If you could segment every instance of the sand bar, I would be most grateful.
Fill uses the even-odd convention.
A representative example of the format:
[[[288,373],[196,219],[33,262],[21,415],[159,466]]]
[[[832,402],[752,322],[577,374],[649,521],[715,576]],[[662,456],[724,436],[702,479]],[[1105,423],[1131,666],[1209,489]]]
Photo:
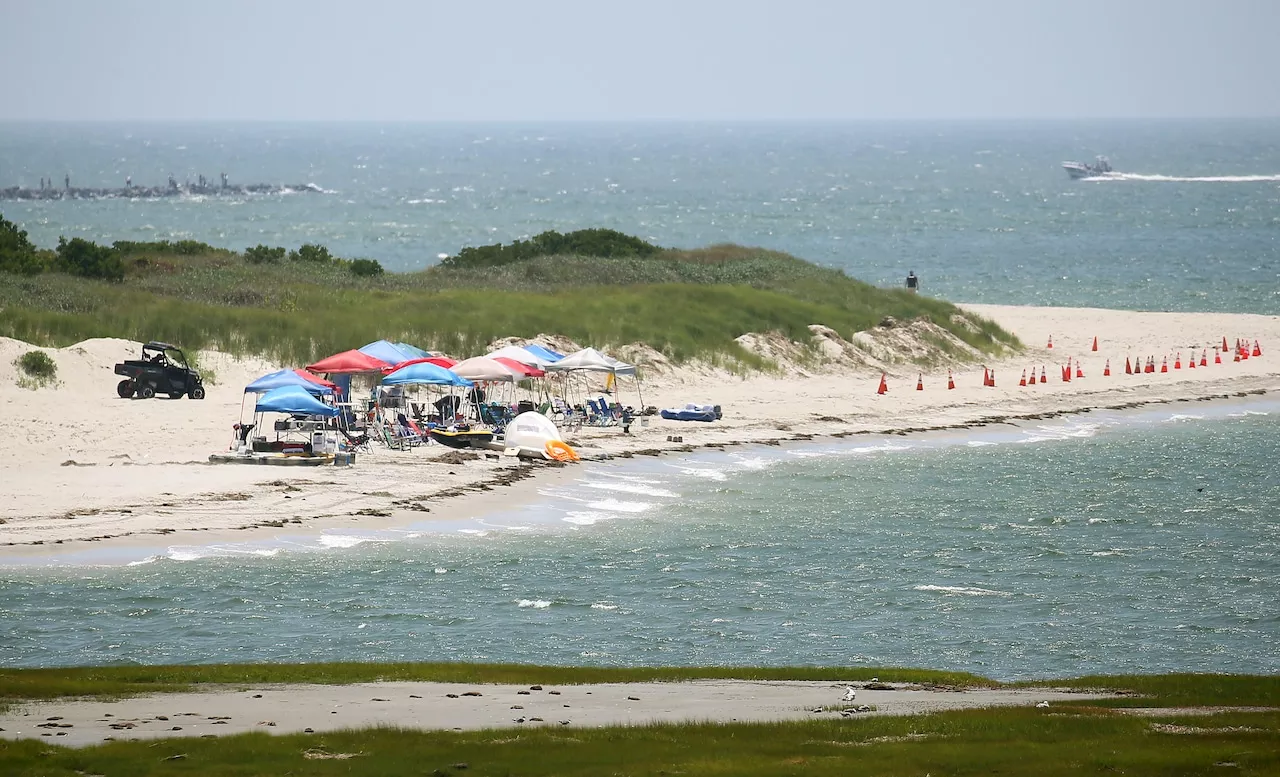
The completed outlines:
[[[87,746],[111,739],[119,741],[234,734],[257,731],[280,734],[390,726],[418,730],[471,730],[534,727],[573,728],[697,722],[764,722],[824,719],[850,720],[873,715],[905,715],[996,706],[1032,706],[1046,701],[1051,706],[1114,696],[1106,692],[1084,692],[1056,689],[928,689],[908,684],[887,684],[895,690],[866,690],[863,683],[854,683],[856,701],[841,703],[847,684],[835,682],[734,681],[712,680],[686,682],[544,686],[489,685],[416,682],[365,683],[346,685],[275,685],[134,697],[117,701],[67,700],[23,704],[0,716],[0,738],[43,738],[64,746]]]
[[[31,346],[0,338],[0,405],[9,423],[9,459],[0,478],[0,563],[101,543],[201,544],[232,536],[241,541],[303,529],[371,529],[462,518],[535,497],[534,483],[572,475],[573,471],[494,460],[455,461],[439,446],[401,452],[376,446],[352,468],[301,469],[207,464],[207,454],[228,448],[245,399],[242,386],[281,365],[206,352],[201,361],[218,375],[205,400],[121,400],[114,395],[113,363],[136,353],[136,343],[100,338],[62,349],[45,349],[58,364],[60,385],[39,392],[19,387],[13,360]],[[701,400],[723,406],[726,418],[711,425],[654,420],[624,436],[618,428],[584,429],[566,435],[574,445],[595,447],[615,456],[691,450],[700,447],[797,441],[813,437],[948,428],[1158,403],[1247,396],[1280,390],[1280,332],[1280,317],[1241,314],[1147,313],[1089,309],[969,305],[964,308],[994,320],[1020,337],[1026,351],[988,364],[996,373],[996,387],[982,387],[982,365],[951,366],[957,389],[948,391],[946,365],[920,375],[912,365],[888,367],[889,393],[876,395],[881,371],[841,360],[838,343],[827,363],[785,365],[779,373],[740,375],[700,366],[650,372],[644,386],[644,404],[665,407]],[[1238,362],[1213,350],[1224,338],[1258,340],[1265,355]],[[1166,362],[1169,372],[1124,375],[1126,357]],[[1048,383],[1019,387],[1023,370],[1046,369]],[[1086,377],[1062,383],[1059,371],[1069,356]],[[1207,355],[1208,366],[1190,368],[1191,354]],[[1102,376],[1109,359],[1112,376]]]

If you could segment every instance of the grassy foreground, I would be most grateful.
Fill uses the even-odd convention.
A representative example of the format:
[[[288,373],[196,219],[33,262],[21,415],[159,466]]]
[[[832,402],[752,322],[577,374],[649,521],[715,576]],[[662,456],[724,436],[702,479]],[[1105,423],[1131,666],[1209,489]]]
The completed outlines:
[[[1215,675],[1157,675],[1046,681],[1044,685],[1133,689],[1150,695],[1108,702],[1057,703],[1052,709],[1012,708],[964,711],[905,717],[824,718],[800,723],[663,725],[596,729],[531,729],[467,732],[382,729],[279,736],[256,733],[217,738],[105,743],[84,749],[61,748],[40,740],[0,741],[0,771],[6,775],[424,775],[848,775],[852,774],[1221,775],[1280,774],[1280,678]],[[286,666],[125,667],[60,670],[7,670],[0,677],[6,699],[182,690],[203,682],[252,683],[275,681],[353,682],[379,678],[558,683],[694,678],[797,679],[892,679],[988,686],[997,684],[972,675],[903,669],[669,668],[605,669],[445,664],[323,664]],[[1115,703],[1146,706],[1270,706],[1270,710],[1197,715],[1174,711],[1155,717],[1124,716],[1106,705]]]
[[[174,341],[188,350],[214,348],[237,354],[262,354],[297,365],[380,338],[461,355],[480,354],[495,338],[553,333],[602,347],[645,342],[678,362],[697,358],[765,366],[733,341],[746,332],[780,332],[796,342],[809,342],[811,324],[824,324],[847,338],[891,316],[899,320],[928,319],[985,354],[1018,345],[1012,336],[986,320],[957,318],[960,311],[949,303],[896,289],[884,290],[782,253],[737,246],[717,246],[696,251],[665,250],[607,230],[586,230],[539,242],[464,250],[453,260],[420,272],[356,274],[353,263],[332,257],[321,247],[307,245],[294,252],[260,247],[240,253],[192,242],[119,243],[113,248],[78,245],[79,255],[60,245],[64,260],[32,248],[33,273],[0,270],[0,334],[41,345],[64,346],[95,336]]]

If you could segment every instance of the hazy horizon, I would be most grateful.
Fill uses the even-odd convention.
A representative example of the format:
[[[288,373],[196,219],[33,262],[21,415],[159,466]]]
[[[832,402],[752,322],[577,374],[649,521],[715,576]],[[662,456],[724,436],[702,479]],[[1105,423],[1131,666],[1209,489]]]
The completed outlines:
[[[23,78],[0,106],[0,122],[359,122],[363,123],[854,122],[1256,119],[1280,117],[1280,50],[1271,40],[1280,23],[1280,3],[1257,0],[1130,0],[1126,2],[973,0],[968,3],[795,0],[784,5],[758,0],[606,5],[578,0],[548,0],[537,5],[496,1],[482,7],[406,0],[375,0],[353,8],[336,0],[228,1],[209,6],[147,0],[95,3],[84,0],[8,0],[0,10],[0,67]]]

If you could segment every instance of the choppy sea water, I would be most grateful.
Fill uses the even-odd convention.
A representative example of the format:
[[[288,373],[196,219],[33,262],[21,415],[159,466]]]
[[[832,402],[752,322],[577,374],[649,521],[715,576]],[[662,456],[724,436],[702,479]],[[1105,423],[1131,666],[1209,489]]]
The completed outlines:
[[[575,480],[542,488],[541,499],[472,519],[371,532],[317,530],[316,535],[213,546],[178,546],[65,557],[58,565],[0,567],[0,653],[6,666],[250,661],[441,660],[610,665],[902,665],[967,670],[1002,679],[1122,672],[1189,671],[1270,672],[1280,671],[1280,557],[1280,478],[1274,470],[1280,401],[1264,399],[1159,407],[1136,412],[1102,412],[1038,423],[917,436],[870,436],[589,464]]]
[[[730,241],[787,251],[880,285],[899,285],[910,268],[922,278],[924,292],[956,301],[1163,310],[1280,313],[1280,120],[1255,121],[958,123],[410,125],[340,124],[0,125],[0,188],[70,175],[73,186],[123,186],[126,176],[149,186],[228,174],[232,183],[312,184],[329,192],[231,198],[207,197],[86,202],[0,202],[0,213],[22,224],[39,244],[52,247],[61,235],[103,240],[198,239],[222,246],[326,244],[340,256],[375,258],[394,271],[422,268],[466,246],[510,241],[548,230],[608,226],[669,246],[689,248]],[[1119,175],[1104,181],[1070,181],[1059,165],[1064,160],[1089,159],[1107,153]]]

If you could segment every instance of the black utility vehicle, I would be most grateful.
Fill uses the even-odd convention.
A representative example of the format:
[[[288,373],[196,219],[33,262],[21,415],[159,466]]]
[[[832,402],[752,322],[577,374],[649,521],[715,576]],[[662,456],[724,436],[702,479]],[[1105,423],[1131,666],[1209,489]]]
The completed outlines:
[[[114,366],[114,373],[126,377],[117,384],[117,394],[124,399],[133,396],[144,399],[153,397],[158,393],[165,393],[172,399],[180,399],[184,394],[193,399],[204,399],[205,393],[201,376],[189,366],[182,351],[174,345],[152,341],[142,346],[141,358],[137,360],[127,360]]]

